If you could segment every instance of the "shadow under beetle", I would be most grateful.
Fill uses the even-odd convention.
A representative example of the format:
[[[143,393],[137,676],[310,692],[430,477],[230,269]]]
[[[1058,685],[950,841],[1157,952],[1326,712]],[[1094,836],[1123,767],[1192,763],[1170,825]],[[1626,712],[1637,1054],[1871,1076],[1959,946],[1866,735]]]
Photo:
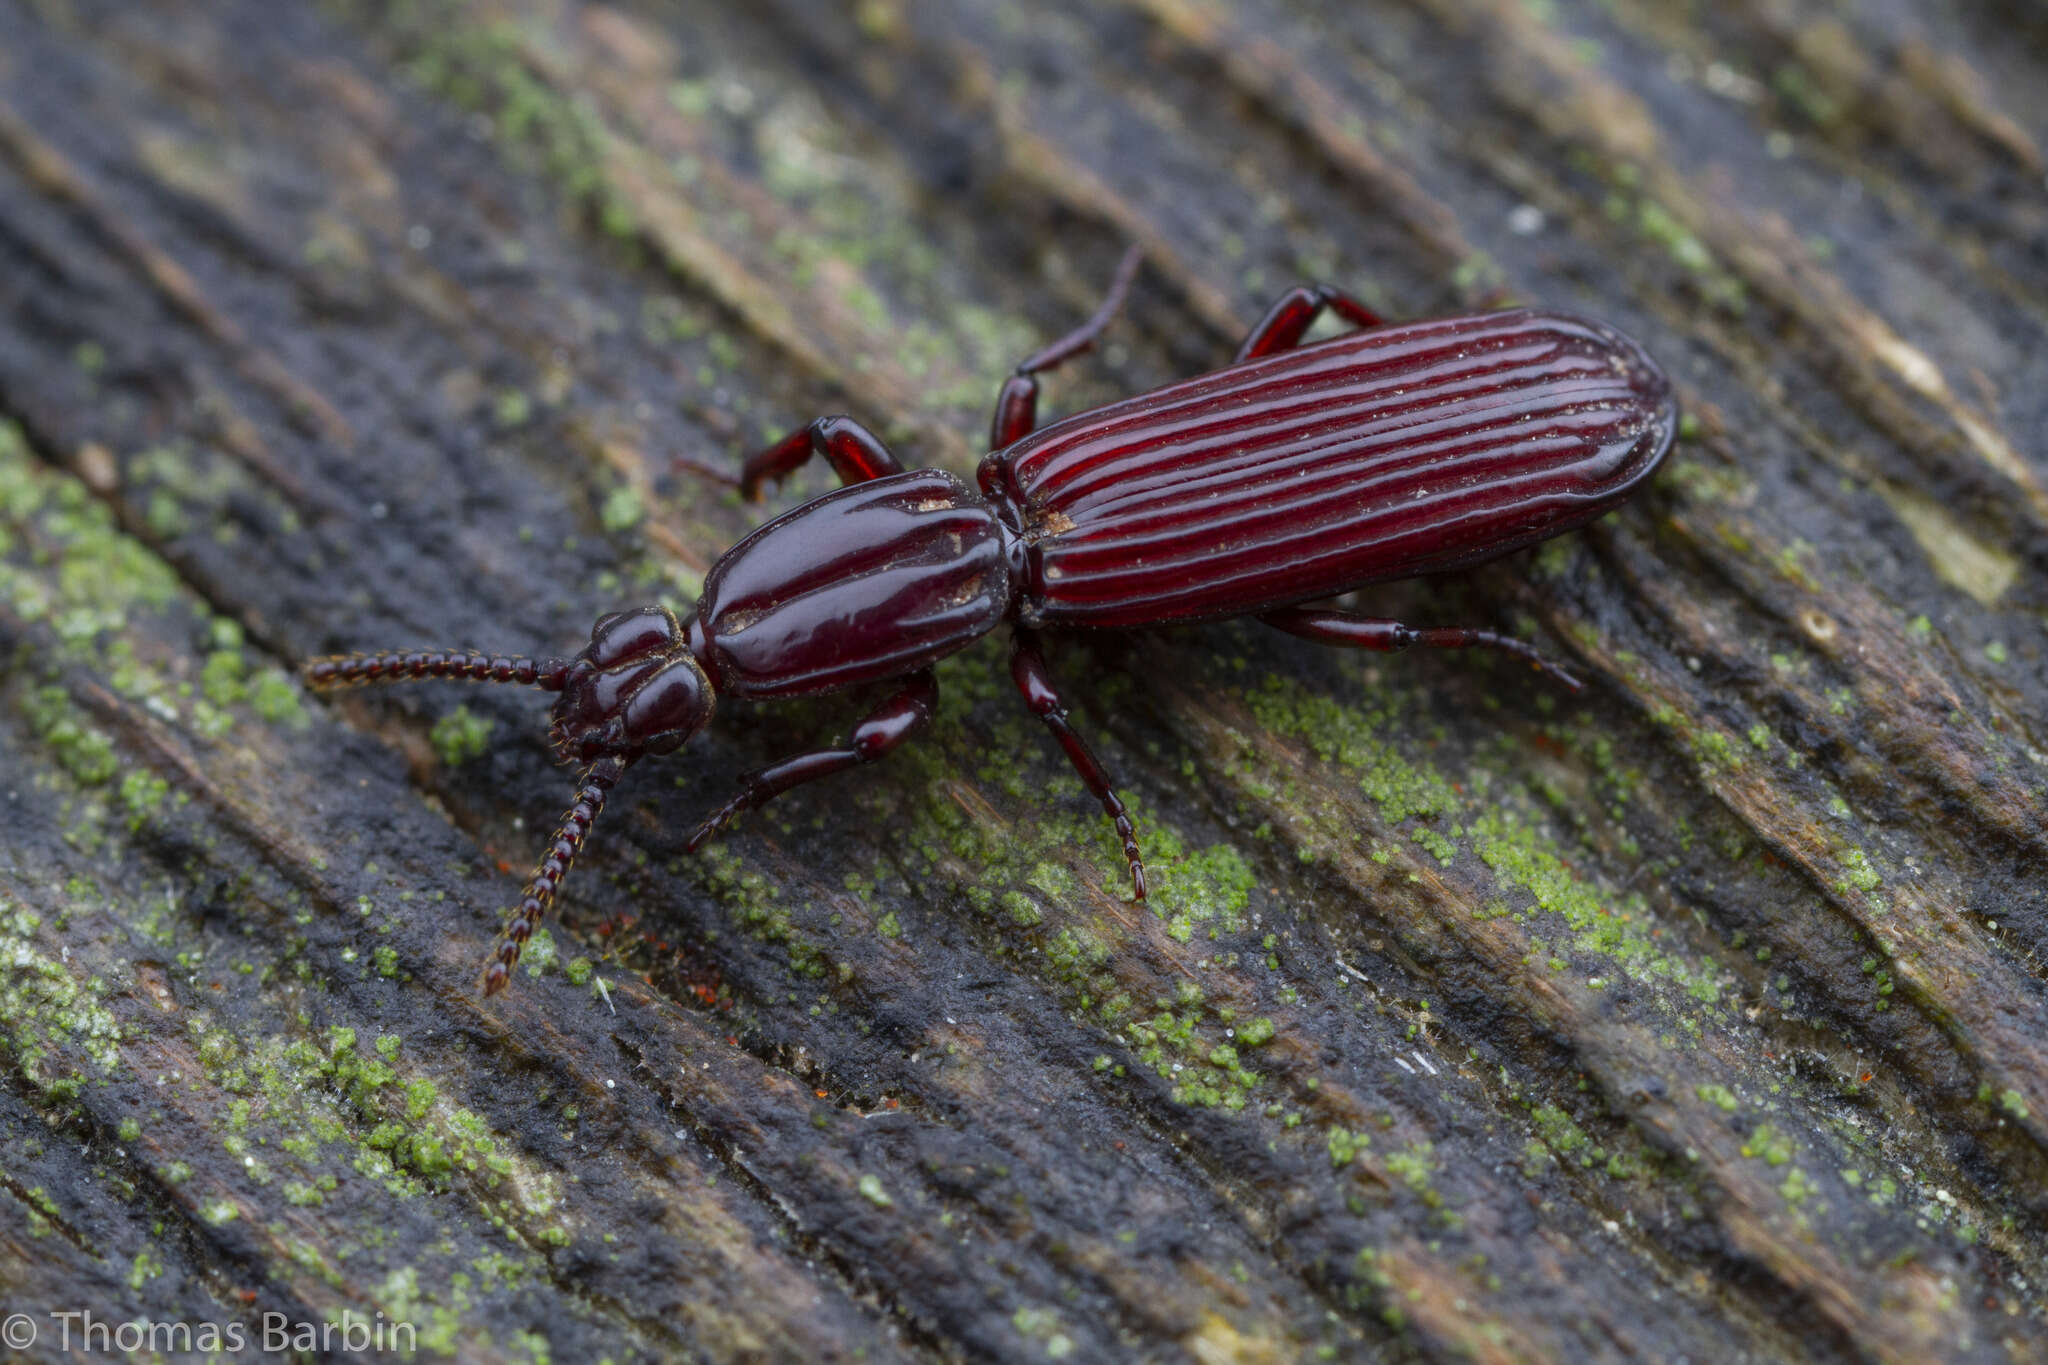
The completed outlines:
[[[849,416],[822,417],[746,460],[738,486],[750,499],[815,456],[825,459],[845,484],[759,527],[715,563],[687,620],[654,606],[603,616],[575,658],[540,660],[463,651],[396,651],[321,658],[305,668],[313,687],[440,678],[525,684],[558,693],[548,737],[557,759],[583,768],[574,798],[484,969],[484,993],[501,990],[621,774],[642,757],[673,752],[710,721],[717,696],[796,697],[888,680],[899,685],[839,746],[799,754],[743,776],[738,791],[690,836],[691,851],[737,816],[797,786],[882,757],[929,724],[938,699],[933,664],[1007,622],[1014,682],[1116,826],[1138,898],[1146,888],[1134,827],[1103,768],[1070,722],[1038,648],[1038,628],[1135,628],[1253,615],[1283,631],[1329,644],[1385,651],[1417,646],[1497,648],[1579,686],[1524,642],[1479,628],[1422,628],[1308,604],[1367,584],[1466,567],[1586,524],[1614,506],[1650,477],[1670,446],[1678,416],[1669,380],[1637,344],[1609,326],[1564,314],[1520,309],[1392,325],[1332,287],[1295,287],[1276,302],[1223,369],[1037,427],[1038,375],[1089,349],[1117,310],[1140,262],[1132,249],[1093,318],[1021,364],[1001,389],[977,492],[944,470],[903,470],[881,441]],[[1358,329],[1311,345],[1301,339],[1327,309]]]

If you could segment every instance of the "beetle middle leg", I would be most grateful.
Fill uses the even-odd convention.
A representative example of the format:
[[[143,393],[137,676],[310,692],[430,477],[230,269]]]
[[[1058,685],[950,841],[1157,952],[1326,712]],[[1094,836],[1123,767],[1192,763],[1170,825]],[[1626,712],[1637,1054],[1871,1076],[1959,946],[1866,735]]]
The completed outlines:
[[[1397,621],[1360,616],[1332,608],[1291,607],[1265,613],[1258,619],[1283,631],[1324,644],[1386,652],[1398,651],[1417,645],[1440,648],[1486,647],[1516,656],[1578,691],[1582,685],[1572,674],[1523,641],[1490,630],[1475,628],[1417,628]]]
[[[1031,432],[1037,425],[1036,407],[1040,389],[1035,376],[1090,350],[1119,310],[1142,259],[1142,249],[1134,244],[1122,257],[1109,288],[1095,313],[1084,323],[1019,364],[1000,392],[992,420],[990,450],[1001,450]]]
[[[685,850],[691,852],[746,810],[754,809],[792,788],[879,759],[929,725],[938,704],[935,672],[928,668],[911,675],[901,690],[878,706],[856,726],[846,747],[822,749],[798,754],[742,776],[740,790],[700,825],[687,841]]]
[[[1020,628],[1014,635],[1011,667],[1013,678],[1027,705],[1052,731],[1084,785],[1098,800],[1113,822],[1124,847],[1136,899],[1145,900],[1146,886],[1143,865],[1129,813],[1114,791],[1110,779],[1081,736],[1072,728],[1044,661],[1036,636]]]
[[[901,466],[882,440],[849,415],[822,416],[750,456],[744,463],[739,482],[741,496],[750,502],[760,500],[763,484],[771,480],[779,483],[815,455],[826,460],[846,485],[904,472]]]
[[[1361,328],[1381,326],[1384,320],[1346,292],[1326,285],[1296,286],[1280,297],[1247,335],[1235,356],[1235,362],[1242,362],[1294,348],[1326,310],[1336,312],[1339,316]]]

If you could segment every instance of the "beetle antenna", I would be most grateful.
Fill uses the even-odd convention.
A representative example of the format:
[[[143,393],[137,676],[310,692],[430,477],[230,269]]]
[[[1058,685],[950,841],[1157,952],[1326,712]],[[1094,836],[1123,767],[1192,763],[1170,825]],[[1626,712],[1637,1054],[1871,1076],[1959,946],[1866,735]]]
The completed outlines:
[[[303,668],[303,679],[315,690],[384,683],[437,679],[529,685],[553,692],[563,691],[572,661],[558,658],[538,660],[521,656],[489,655],[470,650],[416,650],[408,651],[384,651],[330,656],[309,661]]]
[[[545,854],[527,882],[519,905],[502,931],[482,974],[481,983],[484,996],[494,995],[508,984],[510,973],[519,960],[524,945],[555,898],[560,885],[585,842],[590,829],[605,803],[606,796],[632,760],[616,755],[606,755],[587,768]]]

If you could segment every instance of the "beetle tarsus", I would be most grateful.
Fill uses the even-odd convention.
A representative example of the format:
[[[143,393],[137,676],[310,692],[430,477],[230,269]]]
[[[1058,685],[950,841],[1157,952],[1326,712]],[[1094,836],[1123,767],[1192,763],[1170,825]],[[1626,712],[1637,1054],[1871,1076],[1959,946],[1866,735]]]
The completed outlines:
[[[1521,640],[1489,630],[1473,628],[1437,628],[1416,631],[1416,643],[1429,647],[1450,648],[1482,647],[1492,649],[1519,657],[1529,663],[1535,671],[1552,677],[1574,692],[1582,690],[1582,683],[1562,666],[1534,647]]]
[[[1417,628],[1398,621],[1365,617],[1331,608],[1289,607],[1262,614],[1259,619],[1278,629],[1322,644],[1392,653],[1415,646],[1456,649],[1486,648],[1510,654],[1529,663],[1539,672],[1549,674],[1576,692],[1583,686],[1575,676],[1524,641],[1483,628]]]
[[[670,471],[685,471],[698,478],[737,490],[741,489],[742,483],[740,476],[732,474],[709,463],[686,454],[675,454],[670,457]]]
[[[1036,377],[1091,349],[1120,310],[1143,258],[1142,248],[1135,243],[1127,249],[1098,308],[1087,321],[1021,362],[1000,390],[991,426],[991,450],[999,451],[1036,429],[1039,386]]]
[[[1035,634],[1020,628],[1013,635],[1012,676],[1029,709],[1050,729],[1086,788],[1098,799],[1120,837],[1132,879],[1135,900],[1145,899],[1145,875],[1133,824],[1127,809],[1114,790],[1110,778],[1085,741],[1072,726],[1047,669]]]
[[[721,807],[705,818],[685,842],[685,852],[694,853],[708,840],[728,825],[745,810],[766,800],[765,796],[758,801],[750,800],[753,790],[752,784],[757,774],[747,774],[742,777],[742,788]]]
[[[1143,258],[1143,249],[1134,244],[1127,248],[1114,274],[1111,284],[1091,317],[1062,337],[1038,351],[1017,366],[1015,373],[1022,377],[1048,370],[1090,349],[1120,310]]]
[[[1138,901],[1145,901],[1147,892],[1145,870],[1136,840],[1134,826],[1120,800],[1110,793],[1102,804],[1111,816],[1122,844],[1132,884],[1133,898]]]

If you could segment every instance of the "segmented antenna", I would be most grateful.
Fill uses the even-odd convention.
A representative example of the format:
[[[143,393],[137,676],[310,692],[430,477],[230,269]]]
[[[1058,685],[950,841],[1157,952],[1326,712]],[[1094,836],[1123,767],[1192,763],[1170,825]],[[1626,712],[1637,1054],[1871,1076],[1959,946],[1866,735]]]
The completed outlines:
[[[471,650],[394,650],[331,656],[309,661],[302,671],[307,685],[318,690],[384,683],[447,680],[533,686],[552,692],[563,692],[574,661],[558,658],[539,660],[522,656],[490,655]],[[605,794],[627,767],[627,760],[607,755],[585,770],[573,800],[542,860],[527,883],[520,904],[502,932],[482,977],[484,994],[494,994],[505,986],[526,942],[553,901],[559,887],[605,801]]]
[[[563,690],[572,661],[558,658],[538,660],[521,656],[488,655],[472,650],[410,650],[345,654],[312,660],[304,666],[303,675],[308,685],[317,689],[436,679],[529,685],[556,692]]]
[[[605,803],[607,793],[625,771],[630,760],[608,754],[585,770],[570,806],[559,825],[550,846],[527,883],[519,905],[504,928],[481,977],[483,993],[489,997],[504,988],[526,942],[554,900],[560,884],[586,840],[591,827]]]

